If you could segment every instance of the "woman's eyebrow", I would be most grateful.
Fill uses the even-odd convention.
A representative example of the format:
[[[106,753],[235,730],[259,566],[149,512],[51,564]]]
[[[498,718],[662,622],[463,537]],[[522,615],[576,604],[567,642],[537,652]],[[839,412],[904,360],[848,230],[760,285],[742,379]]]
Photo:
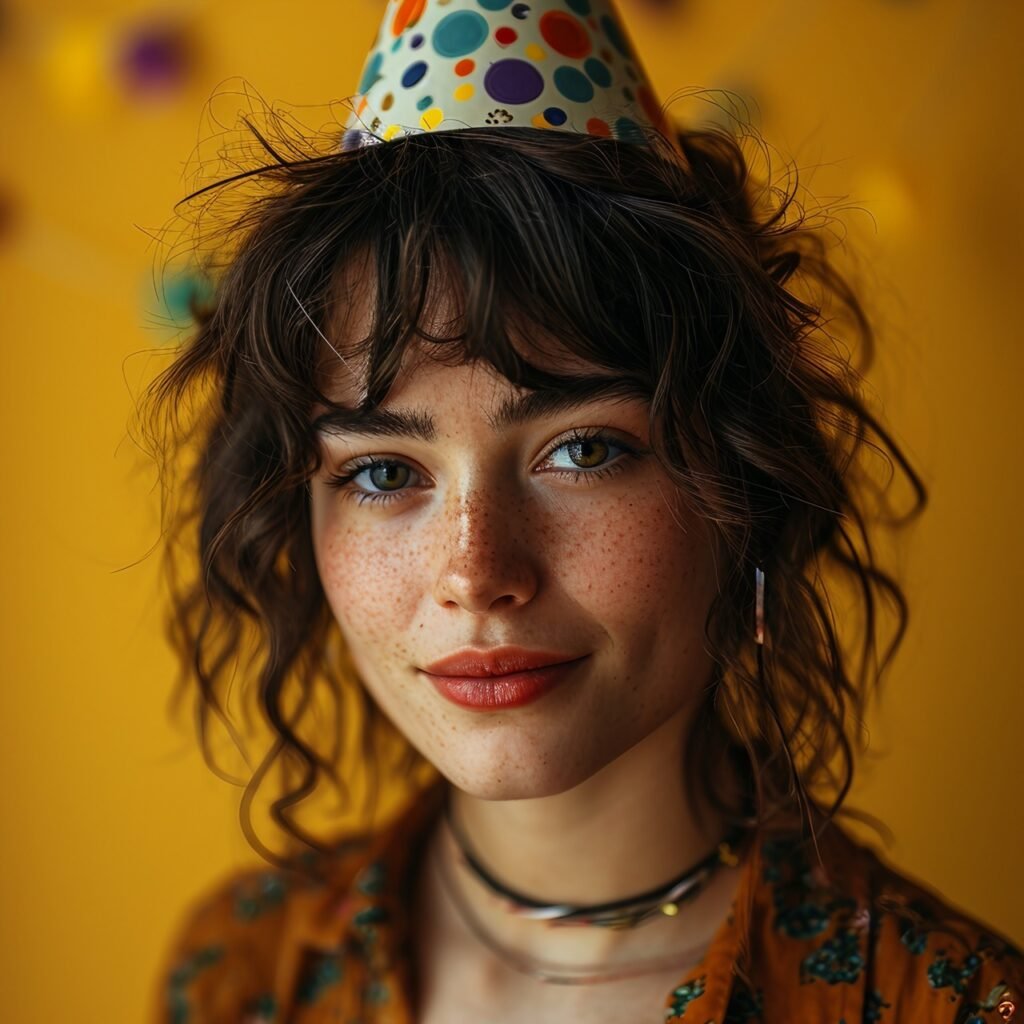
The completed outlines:
[[[619,398],[625,401],[639,400],[650,401],[648,391],[636,380],[601,375],[579,377],[555,389],[541,389],[506,398],[495,414],[486,414],[493,432],[502,433],[536,419],[571,410],[600,399]],[[430,442],[437,439],[436,423],[428,411],[421,408],[391,409],[376,408],[341,410],[322,414],[314,420],[313,427],[317,434],[325,436],[356,436],[413,439]]]

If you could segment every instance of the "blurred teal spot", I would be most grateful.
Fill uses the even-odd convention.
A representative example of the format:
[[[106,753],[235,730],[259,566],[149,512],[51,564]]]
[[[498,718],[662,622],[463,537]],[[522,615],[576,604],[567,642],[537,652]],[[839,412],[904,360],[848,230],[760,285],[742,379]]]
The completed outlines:
[[[165,276],[158,294],[161,307],[160,312],[164,318],[170,321],[170,326],[178,328],[187,328],[195,322],[194,307],[207,308],[211,306],[215,297],[215,286],[207,276],[192,268],[171,271]]]

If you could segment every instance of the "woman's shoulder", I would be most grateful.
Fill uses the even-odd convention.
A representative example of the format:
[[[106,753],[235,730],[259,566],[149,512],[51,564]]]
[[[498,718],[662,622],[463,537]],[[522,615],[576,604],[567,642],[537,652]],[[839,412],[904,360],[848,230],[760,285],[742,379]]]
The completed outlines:
[[[275,1021],[304,1008],[330,1006],[332,1012],[345,1013],[365,999],[378,1002],[385,998],[380,981],[399,962],[404,908],[403,892],[416,847],[439,809],[444,790],[441,780],[423,789],[396,817],[379,829],[328,841],[325,852],[302,857],[302,867],[241,869],[228,872],[209,885],[182,915],[158,971],[153,1024],[220,1024],[225,1021]]]
[[[967,1024],[1024,1023],[1024,954],[1016,943],[979,916],[948,898],[934,885],[898,867],[872,845],[857,838],[835,822],[813,844],[786,836],[767,837],[761,844],[762,881],[768,898],[765,924],[772,934],[790,939],[795,958],[785,961],[796,968],[785,976],[797,992],[819,983],[845,997],[857,990],[864,1003],[857,1020],[887,1022],[946,1021]]]
[[[1017,944],[981,916],[951,900],[934,885],[893,865],[886,856],[865,844],[858,844],[872,880],[872,913],[878,924],[878,937],[874,957],[879,988],[888,985],[894,988],[907,981],[905,990],[943,999],[956,1012],[951,1019],[978,1024],[988,1021],[1024,1021],[1024,953]]]
[[[232,869],[220,875],[201,890],[180,915],[164,951],[157,976],[151,1020],[160,1024],[202,1024],[230,1020],[276,1020],[282,989],[301,991],[317,981],[308,976],[311,949],[325,954],[314,961],[322,975],[326,958],[339,968],[344,937],[331,916],[331,909],[348,890],[364,865],[371,844],[369,840],[352,843],[331,858],[329,869],[318,877],[294,868],[250,867]]]

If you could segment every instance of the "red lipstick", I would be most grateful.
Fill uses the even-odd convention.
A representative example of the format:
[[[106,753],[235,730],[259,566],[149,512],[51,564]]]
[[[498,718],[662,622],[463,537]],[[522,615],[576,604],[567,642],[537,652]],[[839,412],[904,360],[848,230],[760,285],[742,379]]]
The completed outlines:
[[[574,670],[587,657],[554,652],[533,650],[512,646],[505,646],[486,650],[465,649],[433,662],[422,670],[441,695],[461,706],[482,710],[497,710],[517,707],[536,700],[552,689]]]

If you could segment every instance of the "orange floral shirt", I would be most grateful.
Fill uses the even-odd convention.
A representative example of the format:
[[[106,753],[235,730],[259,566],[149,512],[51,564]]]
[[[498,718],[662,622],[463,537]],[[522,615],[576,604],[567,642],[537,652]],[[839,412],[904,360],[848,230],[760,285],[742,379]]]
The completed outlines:
[[[933,890],[901,874],[834,823],[817,839],[825,869],[819,865],[812,844],[799,844],[796,831],[761,831],[743,848],[740,885],[730,911],[699,964],[682,971],[677,985],[665,995],[663,1021],[703,1024],[792,1024],[796,1022],[910,1024],[1024,1024],[1024,954],[1005,937],[946,901]],[[440,807],[446,781],[439,779],[379,835],[338,847],[325,882],[312,882],[297,872],[250,869],[225,877],[186,914],[168,950],[156,985],[151,1021],[160,1024],[415,1024],[409,908],[416,856]]]

